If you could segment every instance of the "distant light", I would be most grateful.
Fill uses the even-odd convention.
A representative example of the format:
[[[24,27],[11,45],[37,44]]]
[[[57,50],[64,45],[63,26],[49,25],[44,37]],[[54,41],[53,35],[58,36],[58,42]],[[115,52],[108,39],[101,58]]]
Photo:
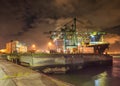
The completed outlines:
[[[56,32],[52,33],[55,35],[56,35]]]
[[[96,36],[92,35],[90,36],[93,38]]]
[[[6,49],[1,49],[0,51],[1,53],[5,53],[6,51]]]
[[[53,43],[49,42],[48,45],[51,46],[52,44]]]
[[[54,38],[53,41],[56,42],[57,40],[57,38]]]
[[[36,45],[34,44],[33,43],[32,48],[36,48]]]
[[[81,43],[78,43],[78,47],[80,44]]]
[[[64,54],[66,51],[66,49],[64,49]]]

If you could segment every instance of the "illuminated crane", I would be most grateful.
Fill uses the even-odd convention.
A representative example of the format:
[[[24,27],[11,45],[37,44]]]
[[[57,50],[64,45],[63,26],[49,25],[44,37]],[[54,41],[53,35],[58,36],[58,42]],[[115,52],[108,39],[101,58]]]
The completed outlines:
[[[76,22],[82,23],[84,22],[77,20],[75,17],[73,20],[69,22],[62,26],[59,30],[49,31],[50,37],[53,41],[55,41],[59,39],[60,41],[61,39],[63,43],[63,47],[64,53],[68,50],[66,49],[72,48],[76,48],[77,50],[78,46],[83,46],[83,45],[87,46],[92,45],[96,43],[98,43],[98,44],[103,42],[102,36],[106,33],[104,32],[82,32],[84,33],[77,31],[79,30],[75,28],[77,28]],[[69,24],[72,23],[72,24],[70,27]]]

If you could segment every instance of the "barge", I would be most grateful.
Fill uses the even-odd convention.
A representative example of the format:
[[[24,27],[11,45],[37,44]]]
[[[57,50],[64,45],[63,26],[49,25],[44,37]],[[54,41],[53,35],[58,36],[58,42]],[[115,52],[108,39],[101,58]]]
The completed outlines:
[[[21,65],[27,66],[32,68],[33,69],[39,70],[45,73],[53,73],[66,72],[79,70],[86,67],[95,66],[93,67],[102,66],[112,66],[112,56],[108,55],[103,55],[105,54],[100,55],[94,54],[81,54],[83,55],[79,54],[48,54],[50,55],[42,56],[35,57],[31,56],[21,56],[20,59]]]

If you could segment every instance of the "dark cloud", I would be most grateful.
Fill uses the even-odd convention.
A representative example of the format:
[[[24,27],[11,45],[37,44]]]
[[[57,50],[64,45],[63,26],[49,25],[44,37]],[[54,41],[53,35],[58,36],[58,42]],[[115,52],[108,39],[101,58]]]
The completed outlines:
[[[4,43],[12,39],[17,39],[28,42],[36,43],[40,46],[44,46],[43,42],[46,43],[48,39],[44,37],[47,37],[42,33],[45,31],[53,30],[58,26],[62,24],[66,21],[67,22],[74,17],[76,17],[80,19],[82,21],[89,21],[90,24],[94,26],[100,28],[99,31],[102,27],[103,28],[102,30],[107,32],[110,33],[118,34],[118,36],[120,35],[119,30],[119,26],[117,30],[116,27],[120,25],[120,0],[0,0],[0,35],[3,42],[4,40]],[[98,30],[97,28],[94,28],[94,30]],[[39,37],[39,42],[38,40]]]
[[[120,28],[120,25],[116,25],[118,26],[115,26],[103,29],[102,30],[108,33],[120,35],[120,30],[119,32]]]

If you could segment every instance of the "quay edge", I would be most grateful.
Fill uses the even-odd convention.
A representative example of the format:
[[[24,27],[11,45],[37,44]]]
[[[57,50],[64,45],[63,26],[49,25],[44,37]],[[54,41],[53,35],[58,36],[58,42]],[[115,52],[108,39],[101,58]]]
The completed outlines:
[[[74,86],[74,85],[58,80],[55,79],[47,76],[43,74],[37,72],[25,67],[23,67],[19,65],[15,64],[11,62],[5,61],[7,60],[0,59],[0,86]]]

